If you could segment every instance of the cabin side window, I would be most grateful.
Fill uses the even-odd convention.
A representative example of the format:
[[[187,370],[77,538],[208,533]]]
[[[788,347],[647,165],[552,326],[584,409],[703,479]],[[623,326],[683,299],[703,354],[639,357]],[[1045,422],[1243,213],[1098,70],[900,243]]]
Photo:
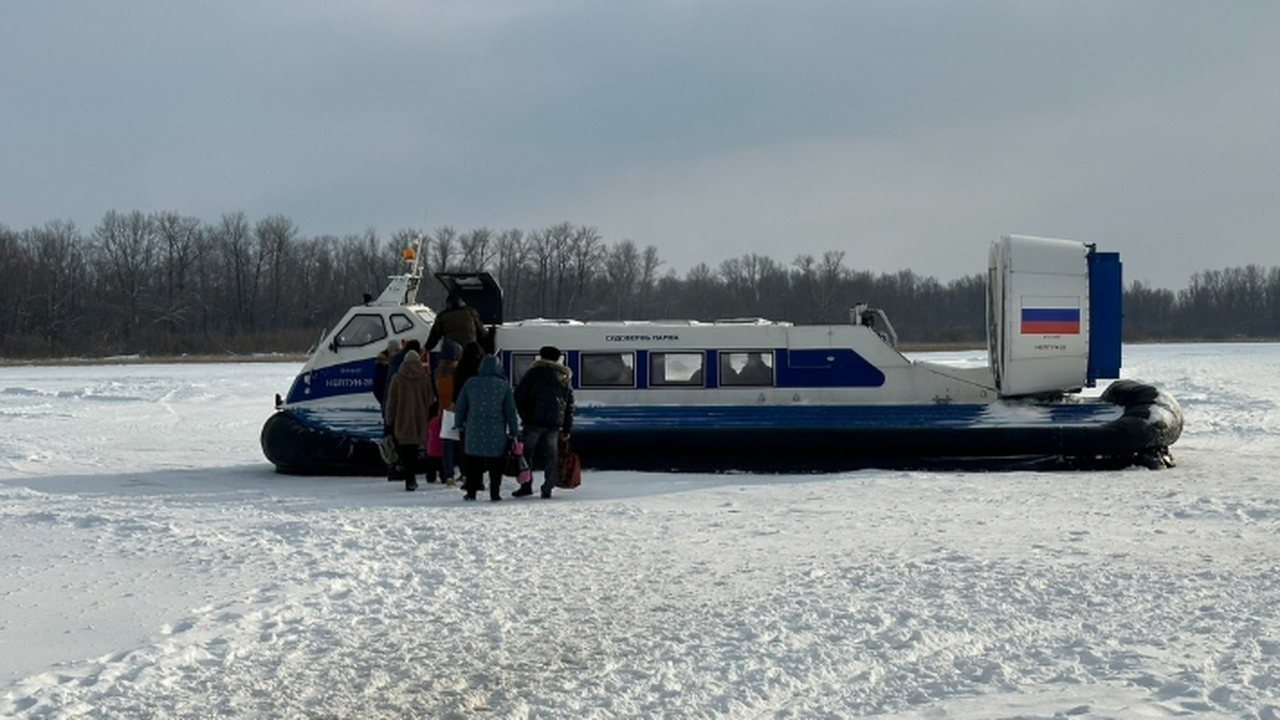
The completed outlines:
[[[391,323],[393,330],[396,334],[400,334],[406,332],[414,327],[414,322],[406,315],[397,313],[390,316]]]
[[[533,353],[517,353],[513,352],[510,359],[511,365],[510,379],[513,385],[518,385],[524,375],[539,356]]]
[[[650,360],[649,386],[702,386],[704,381],[705,354],[700,352],[651,352],[649,356]]]
[[[383,319],[380,315],[364,314],[355,316],[338,332],[335,342],[336,347],[357,347],[384,340],[388,337]]]
[[[720,352],[720,386],[772,386],[774,381],[773,356],[771,352],[754,351],[736,352]]]
[[[602,352],[581,352],[579,356],[579,374],[581,387],[633,387],[635,375],[634,370],[635,364],[634,353]]]

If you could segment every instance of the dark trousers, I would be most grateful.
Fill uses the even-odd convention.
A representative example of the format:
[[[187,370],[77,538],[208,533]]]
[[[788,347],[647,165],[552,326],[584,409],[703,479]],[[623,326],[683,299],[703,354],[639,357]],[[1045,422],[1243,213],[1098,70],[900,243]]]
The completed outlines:
[[[401,479],[405,481],[407,485],[416,485],[416,473],[418,468],[419,462],[418,458],[420,446],[415,444],[406,445],[397,443],[397,454],[399,458],[398,468],[400,472]]]
[[[558,474],[558,450],[560,431],[558,427],[547,427],[532,425],[526,425],[523,431],[522,441],[524,445],[524,455],[531,469],[543,468],[543,482],[541,489],[543,493],[550,493],[555,485]]]
[[[489,457],[482,457],[471,455],[466,455],[464,461],[465,484],[463,489],[471,495],[484,489],[484,476],[487,472],[489,479],[489,492],[491,499],[499,499],[503,471],[505,464],[505,456]]]
[[[423,469],[427,483],[434,483],[441,474],[442,470],[442,463],[440,457],[432,456],[427,456],[423,462]]]

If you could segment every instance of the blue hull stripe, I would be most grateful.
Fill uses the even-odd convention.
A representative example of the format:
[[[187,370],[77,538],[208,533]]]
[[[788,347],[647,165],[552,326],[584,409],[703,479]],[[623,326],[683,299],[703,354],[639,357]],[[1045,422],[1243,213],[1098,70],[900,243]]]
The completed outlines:
[[[372,403],[373,375],[375,360],[370,358],[319,368],[309,373],[299,374],[290,389],[286,402],[293,403],[365,393],[369,394]]]
[[[1119,416],[1120,410],[1109,402],[1036,406],[1033,419],[1011,421],[1000,416],[988,417],[990,406],[974,404],[843,406],[802,405],[796,406],[685,406],[637,407],[586,407],[575,413],[575,432],[592,430],[609,431],[633,428],[664,429],[725,429],[729,428],[756,429],[781,428],[795,429],[916,428],[958,428],[978,426],[1037,426],[1096,425],[1108,422]]]
[[[928,428],[1088,426],[1101,425],[1116,419],[1122,411],[1116,404],[1090,403],[1033,406],[1037,418],[1016,422],[986,416],[987,405],[934,405],[749,407],[733,406],[584,407],[575,412],[574,433],[650,430],[765,429],[807,429]],[[347,409],[308,409],[292,408],[285,410],[307,426],[366,439],[377,439],[383,425],[375,407]]]

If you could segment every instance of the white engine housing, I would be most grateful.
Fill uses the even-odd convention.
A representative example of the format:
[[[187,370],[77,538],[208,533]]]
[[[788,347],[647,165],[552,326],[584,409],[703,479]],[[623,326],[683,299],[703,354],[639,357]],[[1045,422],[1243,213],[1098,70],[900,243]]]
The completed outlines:
[[[993,243],[989,255],[987,312],[989,353],[998,392],[1001,396],[1018,396],[1078,389],[1088,384],[1090,340],[1089,328],[1090,310],[1089,255],[1092,247],[1076,241],[1009,235]]]

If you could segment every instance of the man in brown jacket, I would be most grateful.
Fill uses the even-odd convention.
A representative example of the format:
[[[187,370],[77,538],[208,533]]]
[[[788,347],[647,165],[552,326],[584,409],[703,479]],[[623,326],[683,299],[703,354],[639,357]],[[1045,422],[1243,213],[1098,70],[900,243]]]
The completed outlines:
[[[416,474],[419,450],[426,440],[435,394],[434,384],[425,369],[418,351],[410,350],[406,354],[400,367],[392,378],[387,394],[384,420],[395,440],[406,490],[411,491],[417,489]]]
[[[463,348],[472,342],[477,342],[488,334],[477,311],[454,294],[450,294],[446,301],[446,309],[437,315],[424,345],[425,350],[432,350],[441,339],[450,339]]]

